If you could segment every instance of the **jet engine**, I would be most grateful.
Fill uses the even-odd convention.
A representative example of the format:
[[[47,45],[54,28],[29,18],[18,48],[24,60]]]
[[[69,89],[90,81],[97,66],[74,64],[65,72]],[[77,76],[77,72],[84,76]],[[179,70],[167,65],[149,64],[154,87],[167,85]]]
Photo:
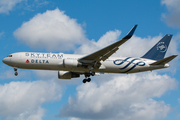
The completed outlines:
[[[58,71],[58,78],[61,79],[68,79],[80,77],[80,74],[75,73],[67,71]]]
[[[76,60],[68,59],[64,59],[63,62],[63,66],[67,68],[78,67],[82,65],[81,63]]]

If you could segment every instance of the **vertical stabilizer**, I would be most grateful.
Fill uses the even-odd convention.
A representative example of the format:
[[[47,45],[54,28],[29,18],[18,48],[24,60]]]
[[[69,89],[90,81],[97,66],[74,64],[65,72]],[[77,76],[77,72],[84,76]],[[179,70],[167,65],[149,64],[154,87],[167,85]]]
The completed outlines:
[[[156,45],[152,48],[143,56],[141,57],[144,58],[155,60],[158,60],[163,59],[167,51],[170,41],[172,37],[172,35],[166,34]]]

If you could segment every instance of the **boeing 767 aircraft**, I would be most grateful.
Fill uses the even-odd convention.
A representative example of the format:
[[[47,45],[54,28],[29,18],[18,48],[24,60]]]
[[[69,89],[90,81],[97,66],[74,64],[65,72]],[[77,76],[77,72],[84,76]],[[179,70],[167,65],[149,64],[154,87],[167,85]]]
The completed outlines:
[[[80,75],[84,74],[85,78],[82,83],[90,82],[91,80],[90,76],[98,75],[100,73],[134,73],[146,71],[150,71],[169,67],[169,64],[166,64],[169,62],[177,56],[178,55],[174,55],[164,58],[164,57],[169,45],[172,35],[167,34],[153,47],[143,56],[139,58],[127,57],[111,57],[111,55],[115,53],[123,43],[124,43],[131,38],[137,26],[136,24],[125,37],[118,41],[106,47],[88,55],[65,54],[61,53],[46,53],[24,52],[20,52],[11,54],[7,57],[3,59],[3,63],[4,63],[10,66],[14,67],[15,74],[16,76],[18,75],[17,70],[18,68],[27,69],[50,70],[57,70],[58,72],[58,78],[61,79],[68,79],[80,77]]]

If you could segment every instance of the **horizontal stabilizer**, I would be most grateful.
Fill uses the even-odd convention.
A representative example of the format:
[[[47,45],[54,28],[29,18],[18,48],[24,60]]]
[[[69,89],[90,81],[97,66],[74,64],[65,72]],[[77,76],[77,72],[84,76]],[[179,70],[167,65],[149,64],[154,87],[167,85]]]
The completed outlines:
[[[174,55],[170,56],[166,58],[162,59],[151,64],[149,65],[163,65],[169,62],[174,59],[174,58],[178,56],[179,55]]]

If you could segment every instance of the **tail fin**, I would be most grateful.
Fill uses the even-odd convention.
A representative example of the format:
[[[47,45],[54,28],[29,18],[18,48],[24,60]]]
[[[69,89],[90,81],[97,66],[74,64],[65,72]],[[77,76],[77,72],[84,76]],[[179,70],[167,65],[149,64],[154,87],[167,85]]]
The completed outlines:
[[[158,60],[156,61],[163,59],[165,55],[169,45],[170,41],[172,37],[172,35],[167,34],[155,45],[154,46],[154,47],[149,50],[144,56],[141,57],[144,58],[151,59],[154,60]]]

